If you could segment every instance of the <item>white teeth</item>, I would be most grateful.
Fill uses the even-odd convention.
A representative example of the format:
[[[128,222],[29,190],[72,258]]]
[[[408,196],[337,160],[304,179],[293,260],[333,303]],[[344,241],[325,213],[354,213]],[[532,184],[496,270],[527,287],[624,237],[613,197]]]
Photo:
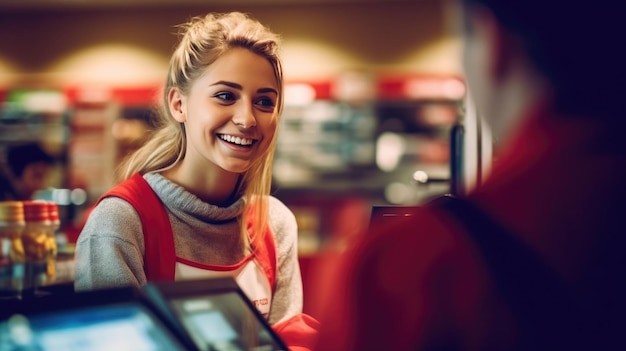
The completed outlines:
[[[242,145],[247,146],[252,144],[253,143],[253,139],[237,137],[229,135],[222,134],[218,136],[224,140],[228,142],[233,143],[238,145]]]

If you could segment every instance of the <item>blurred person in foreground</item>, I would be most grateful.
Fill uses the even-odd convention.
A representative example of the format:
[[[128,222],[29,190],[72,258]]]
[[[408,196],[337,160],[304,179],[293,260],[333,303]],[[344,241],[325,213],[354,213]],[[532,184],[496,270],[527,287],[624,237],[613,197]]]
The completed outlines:
[[[37,143],[26,143],[13,145],[8,147],[6,152],[7,174],[0,174],[0,200],[7,201],[16,201],[32,200],[36,191],[41,190],[45,188],[51,171],[54,164],[54,158],[49,154]]]
[[[459,6],[464,32],[464,66],[467,82],[479,112],[487,120],[497,139],[497,157],[486,181],[463,198],[450,198],[420,207],[416,215],[389,226],[373,230],[337,259],[319,292],[324,300],[323,311],[319,311],[322,328],[317,350],[594,350],[625,349],[626,275],[626,144],[624,140],[625,115],[623,105],[624,54],[618,43],[622,42],[623,4],[615,1],[579,2],[524,0],[465,0]]]

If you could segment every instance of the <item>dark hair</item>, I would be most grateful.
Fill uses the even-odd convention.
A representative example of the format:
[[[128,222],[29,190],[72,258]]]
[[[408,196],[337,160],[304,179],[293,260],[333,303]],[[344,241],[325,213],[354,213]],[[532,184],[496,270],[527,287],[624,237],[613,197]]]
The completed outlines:
[[[21,177],[26,167],[32,164],[42,162],[49,164],[53,164],[54,160],[38,143],[28,143],[26,144],[22,144],[9,147],[7,153],[7,162],[10,169],[14,176]]]
[[[622,104],[625,54],[622,45],[625,2],[613,0],[582,1],[536,0],[463,0],[466,11],[471,11],[474,5],[481,5],[489,9],[504,28],[520,42],[537,69],[550,81],[556,92],[557,105],[563,112],[613,116]]]

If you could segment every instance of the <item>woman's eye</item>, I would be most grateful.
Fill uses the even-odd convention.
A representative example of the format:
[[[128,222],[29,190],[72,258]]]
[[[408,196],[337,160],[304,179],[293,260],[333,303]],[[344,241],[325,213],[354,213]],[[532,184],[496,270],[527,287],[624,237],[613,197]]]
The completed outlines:
[[[262,106],[265,107],[269,107],[273,108],[275,106],[275,102],[272,99],[268,98],[262,98],[258,100],[257,99],[257,104]]]
[[[231,101],[235,99],[234,94],[233,94],[229,92],[221,92],[216,94],[213,96],[219,99],[227,101]]]

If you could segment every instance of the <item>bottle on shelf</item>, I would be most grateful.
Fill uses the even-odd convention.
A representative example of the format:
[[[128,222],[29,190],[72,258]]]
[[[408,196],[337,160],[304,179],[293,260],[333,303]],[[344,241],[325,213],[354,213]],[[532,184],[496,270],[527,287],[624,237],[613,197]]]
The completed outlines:
[[[51,233],[53,224],[50,218],[50,214],[48,202],[44,201],[23,201],[25,221],[26,223],[22,238],[26,259],[26,271],[24,283],[24,295],[29,296],[35,294],[37,288],[50,284],[54,279],[54,257],[56,249],[56,245],[49,239],[54,237]]]
[[[25,270],[25,254],[22,242],[22,237],[25,226],[25,222],[24,211],[22,203],[18,201],[0,201],[0,298],[21,298],[24,286]]]
[[[47,231],[46,249],[47,255],[46,254],[47,264],[47,271],[50,283],[53,282],[57,274],[56,265],[56,261],[58,253],[57,233],[59,230],[61,225],[58,206],[56,202],[50,201],[48,203],[47,201],[50,224]]]

